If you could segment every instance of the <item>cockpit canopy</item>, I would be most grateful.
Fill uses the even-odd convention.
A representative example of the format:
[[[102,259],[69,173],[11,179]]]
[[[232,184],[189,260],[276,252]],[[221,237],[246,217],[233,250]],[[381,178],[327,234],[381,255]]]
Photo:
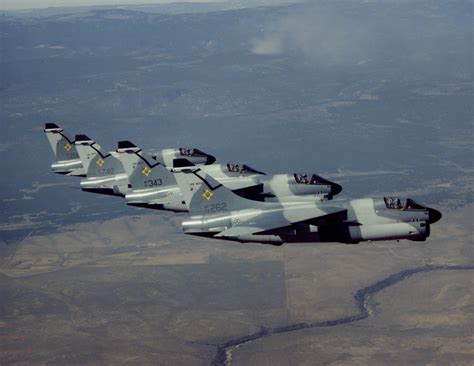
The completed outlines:
[[[326,184],[324,185],[329,185],[332,183],[315,174],[312,174],[309,178],[307,174],[305,174],[295,173],[294,176],[296,183],[300,184],[313,185],[321,185]]]
[[[424,210],[427,209],[423,206],[417,203],[413,200],[409,198],[406,199],[394,197],[385,197],[384,199],[386,207],[389,209],[408,210]]]
[[[202,157],[209,156],[200,150],[195,148],[179,148],[179,151],[180,155],[190,157]]]
[[[255,174],[265,175],[265,173],[259,171],[245,164],[240,165],[238,164],[227,164],[227,170],[230,172],[235,173],[252,175]]]

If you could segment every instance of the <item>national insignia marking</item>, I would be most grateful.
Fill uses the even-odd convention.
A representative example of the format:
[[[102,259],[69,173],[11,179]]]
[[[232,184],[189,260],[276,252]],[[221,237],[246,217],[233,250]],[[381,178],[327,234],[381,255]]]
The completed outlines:
[[[105,161],[103,159],[99,158],[96,162],[96,164],[100,167],[102,167],[105,163]]]
[[[147,177],[148,177],[152,170],[147,166],[145,166],[142,171],[142,174],[146,176]]]
[[[64,149],[68,152],[72,149],[72,146],[68,143],[64,145]]]
[[[204,197],[207,201],[211,201],[210,200],[214,194],[213,193],[213,192],[206,188],[206,189],[202,195],[202,197]]]

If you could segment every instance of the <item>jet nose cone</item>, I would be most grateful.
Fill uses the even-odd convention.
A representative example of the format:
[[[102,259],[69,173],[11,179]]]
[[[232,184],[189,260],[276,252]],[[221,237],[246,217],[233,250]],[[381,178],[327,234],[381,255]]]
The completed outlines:
[[[204,164],[209,165],[213,164],[216,160],[216,158],[215,157],[211,155],[207,155],[206,162],[206,163]]]
[[[429,216],[429,223],[431,224],[435,223],[441,219],[442,217],[442,216],[441,212],[432,208],[428,208]]]
[[[339,194],[342,190],[342,186],[339,186],[341,185],[335,183],[331,183],[331,191],[332,195],[335,195]]]

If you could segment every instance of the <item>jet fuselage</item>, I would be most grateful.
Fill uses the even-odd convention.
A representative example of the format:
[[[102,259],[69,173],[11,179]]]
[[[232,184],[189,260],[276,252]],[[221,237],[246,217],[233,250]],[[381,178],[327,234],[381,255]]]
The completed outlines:
[[[407,239],[417,241],[424,241],[430,234],[430,223],[438,221],[441,215],[438,211],[417,204],[412,200],[408,199],[404,202],[413,203],[412,207],[406,205],[402,207],[394,207],[388,206],[385,199],[376,199],[367,198],[347,201],[320,202],[316,205],[324,211],[326,206],[339,207],[340,212],[320,217],[314,220],[308,220],[277,229],[265,231],[255,234],[229,237],[219,236],[220,239],[233,240],[243,242],[254,242],[274,244],[305,242],[340,242],[350,244],[355,244],[361,241],[367,241]],[[265,211],[248,209],[231,212],[223,212],[216,214],[193,216],[189,220],[182,222],[183,233],[202,236],[214,236],[237,225],[244,225],[252,220],[252,216],[265,215]],[[285,207],[281,209],[283,215]]]

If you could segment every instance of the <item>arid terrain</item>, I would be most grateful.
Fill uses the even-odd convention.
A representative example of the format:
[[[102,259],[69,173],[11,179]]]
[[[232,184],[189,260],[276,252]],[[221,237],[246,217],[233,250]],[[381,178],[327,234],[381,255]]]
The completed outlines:
[[[51,363],[56,364],[125,364],[131,362],[146,364],[209,364],[216,360],[218,349],[227,342],[256,333],[263,329],[276,329],[294,324],[309,324],[308,328],[265,336],[227,349],[227,362],[237,365],[312,364],[446,364],[469,365],[474,361],[472,329],[474,322],[473,270],[437,271],[415,274],[373,295],[369,317],[350,323],[324,327],[310,325],[358,314],[354,296],[358,290],[403,270],[431,265],[468,266],[474,263],[471,220],[473,205],[446,213],[442,226],[434,227],[432,237],[425,243],[401,242],[371,243],[356,245],[335,244],[270,246],[212,241],[182,235],[177,225],[179,219],[169,215],[135,216],[68,226],[54,233],[27,236],[2,263],[1,292],[1,364]]]

